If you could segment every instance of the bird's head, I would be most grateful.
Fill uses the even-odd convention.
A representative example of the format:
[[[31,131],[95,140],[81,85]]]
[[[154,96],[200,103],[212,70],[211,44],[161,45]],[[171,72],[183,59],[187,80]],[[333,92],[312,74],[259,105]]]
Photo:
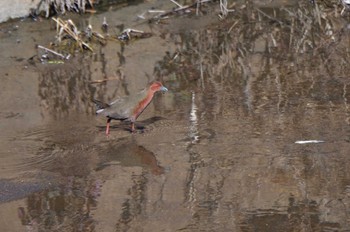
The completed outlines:
[[[154,92],[160,91],[165,92],[169,90],[164,86],[163,86],[161,82],[157,81],[155,82],[153,82],[150,87],[150,89]]]

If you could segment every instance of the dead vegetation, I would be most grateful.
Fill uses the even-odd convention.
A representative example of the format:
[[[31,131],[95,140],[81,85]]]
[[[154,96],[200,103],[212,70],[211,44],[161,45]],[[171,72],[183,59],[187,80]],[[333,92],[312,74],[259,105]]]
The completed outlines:
[[[217,17],[222,21],[219,25],[225,38],[233,40],[238,47],[235,49],[241,57],[239,66],[242,66],[242,58],[247,55],[252,48],[250,46],[258,40],[264,40],[266,43],[266,51],[272,56],[278,54],[275,51],[287,49],[287,56],[295,56],[295,54],[315,52],[334,46],[341,40],[345,32],[345,28],[341,29],[335,27],[334,19],[346,14],[346,0],[336,1],[312,1],[298,2],[298,6],[290,7],[271,8],[269,11],[256,7],[252,1],[246,1],[241,4],[235,2],[224,0],[217,1],[209,0],[198,0],[193,2],[169,0],[174,4],[174,8],[169,10],[163,9],[155,9],[147,10],[136,16],[140,19],[154,24],[163,23],[168,23],[166,20],[170,18],[183,17],[194,15],[205,15],[209,8],[217,12]],[[92,51],[95,44],[105,45],[110,40],[116,41],[124,43],[134,39],[147,38],[153,35],[151,33],[129,28],[124,29],[120,34],[110,35],[108,33],[109,26],[105,17],[101,26],[103,34],[99,33],[89,24],[87,28],[79,30],[72,20],[63,20],[59,18],[51,18],[56,22],[57,34],[57,40],[52,44],[56,45],[54,50],[63,51],[57,57],[61,59],[65,59],[77,49],[81,51],[85,50]],[[57,7],[65,5],[64,9],[73,9],[72,4],[76,6],[82,6],[83,3],[93,6],[93,1],[70,1],[62,2],[50,0],[46,3],[56,4]],[[200,61],[205,55],[198,50],[195,50],[196,45],[192,48]],[[182,53],[178,51],[171,56],[177,57]],[[46,52],[55,54],[48,49],[44,49]],[[204,73],[201,66],[200,76]],[[335,51],[328,49],[329,54]],[[247,66],[241,68],[247,71]]]
[[[52,20],[56,22],[56,41],[51,44],[52,49],[39,45],[37,47],[45,52],[41,56],[41,61],[45,62],[50,59],[54,59],[56,58],[66,60],[70,58],[73,53],[77,50],[82,51],[86,50],[94,53],[93,45],[106,45],[107,41],[116,41],[126,43],[132,40],[148,38],[152,36],[151,33],[129,28],[125,29],[118,35],[110,35],[107,33],[108,29],[108,25],[105,18],[101,28],[105,32],[104,35],[94,30],[90,24],[86,27],[84,31],[79,30],[75,23],[71,19],[65,20],[58,18],[53,17]]]

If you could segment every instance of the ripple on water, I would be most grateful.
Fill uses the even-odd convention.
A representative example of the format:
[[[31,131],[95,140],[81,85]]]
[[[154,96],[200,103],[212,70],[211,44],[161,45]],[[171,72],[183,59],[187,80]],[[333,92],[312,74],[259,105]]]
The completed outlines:
[[[68,158],[72,155],[77,156],[75,163],[77,163],[79,158],[83,158],[84,154],[92,150],[92,146],[88,145],[93,143],[95,136],[96,128],[89,122],[71,122],[56,122],[44,127],[37,127],[27,131],[15,137],[9,138],[7,142],[10,149],[1,157],[0,173],[4,174],[4,178],[16,176],[17,173],[23,173],[31,171],[50,170],[56,169],[55,164],[69,163],[67,162],[72,160]],[[64,165],[67,167],[73,165]]]

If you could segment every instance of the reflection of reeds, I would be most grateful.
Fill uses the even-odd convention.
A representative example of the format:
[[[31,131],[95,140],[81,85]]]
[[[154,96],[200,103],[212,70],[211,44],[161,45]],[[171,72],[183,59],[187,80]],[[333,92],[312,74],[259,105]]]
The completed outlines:
[[[27,231],[94,231],[97,223],[95,219],[90,215],[92,208],[96,207],[98,197],[101,191],[101,184],[99,180],[95,180],[91,178],[80,178],[73,176],[66,178],[61,186],[54,187],[47,190],[41,191],[28,196],[26,200],[27,204],[26,208],[22,207],[18,207],[18,216],[21,221],[22,225],[26,227]]]
[[[60,66],[53,66],[46,67],[45,71],[42,72],[39,78],[39,97],[41,98],[42,114],[44,117],[51,116],[56,119],[62,118],[72,113],[78,112],[82,114],[92,114],[93,110],[89,104],[91,97],[96,90],[93,86],[90,85],[91,77],[90,65],[92,64],[83,58],[78,59],[80,60],[72,59],[70,63],[76,65],[67,65],[63,68]]]
[[[338,214],[339,210],[335,210],[333,214],[337,221],[330,227],[329,219],[315,218],[316,226],[310,220],[305,225],[301,211],[307,208],[319,215],[327,214],[332,206],[314,207],[309,199],[331,196],[329,202],[336,202],[336,196],[343,194],[344,183],[350,179],[338,170],[345,170],[349,163],[347,146],[336,136],[347,134],[342,132],[345,123],[349,124],[349,81],[350,65],[349,40],[346,21],[334,14],[334,9],[311,4],[307,1],[298,1],[300,5],[289,7],[269,8],[255,8],[254,4],[236,8],[235,14],[229,15],[219,24],[197,30],[188,30],[166,36],[176,42],[177,50],[173,53],[166,54],[155,70],[155,74],[174,82],[173,91],[179,94],[174,102],[177,112],[187,112],[186,116],[191,123],[190,99],[184,104],[184,89],[196,92],[195,102],[200,145],[188,146],[189,163],[192,165],[187,174],[185,195],[187,204],[193,213],[192,224],[182,230],[194,231],[208,228],[208,220],[221,220],[230,214],[229,219],[236,218],[238,222],[230,227],[244,224],[247,231],[253,231],[263,221],[269,223],[284,214],[302,215],[273,224],[282,225],[288,224],[298,231],[307,231],[315,228],[340,230],[348,228],[348,214]],[[338,142],[328,144],[333,148],[325,157],[319,158],[324,148],[295,150],[287,145],[296,136],[306,137],[316,135]],[[256,209],[258,202],[252,199],[260,198],[264,202],[277,192],[279,188],[283,189],[287,182],[293,183],[289,186],[302,186],[296,192],[299,197],[280,197],[288,200],[278,205],[262,203],[264,211],[243,213],[246,208]],[[264,181],[268,187],[277,185],[277,189],[271,188],[257,189],[256,193],[251,193],[252,185],[242,186],[251,181],[255,186]],[[323,186],[318,179],[326,179],[331,175],[335,179],[331,184]],[[212,140],[204,138],[212,128],[217,133]],[[242,208],[242,213],[230,215],[231,208]],[[288,164],[277,164],[276,159],[284,162],[287,153],[294,158],[288,157]],[[227,231],[226,226],[214,225],[215,230]],[[339,157],[340,162],[333,162],[329,155]],[[292,171],[284,171],[290,164],[294,167]],[[258,218],[259,224],[252,222],[253,217]],[[270,163],[263,164],[267,159],[275,160]],[[243,189],[231,189],[235,184]],[[225,204],[230,205],[225,213]],[[242,203],[242,196],[248,203]],[[303,199],[298,207],[298,199]],[[263,146],[258,145],[264,139]],[[272,209],[270,214],[265,209]],[[270,226],[266,231],[273,231]],[[255,155],[247,157],[251,152]],[[266,145],[266,150],[260,149]],[[206,215],[216,215],[210,218]]]
[[[331,78],[344,77],[350,73],[348,42],[342,25],[339,24],[339,20],[335,18],[334,9],[307,2],[301,2],[297,6],[277,8],[257,8],[253,5],[237,6],[235,13],[227,16],[220,24],[220,29],[205,28],[172,35],[179,48],[172,54],[167,54],[155,70],[156,75],[163,76],[173,76],[185,83],[194,83],[201,78],[201,88],[217,89],[217,96],[232,99],[244,98],[249,110],[253,110],[264,99],[270,99],[276,87],[279,92],[278,108],[282,111],[289,100],[285,95],[296,93],[284,93],[286,87],[294,84],[289,79],[299,80],[301,75],[304,81],[310,80],[317,81],[315,77]],[[224,102],[217,97],[212,97],[218,102],[211,104],[205,104],[206,108],[213,106],[213,112],[219,113],[228,106],[223,106]],[[276,85],[270,85],[260,90],[258,94],[255,85],[260,81],[270,81],[275,77]],[[245,86],[241,97],[242,90],[234,90],[243,82]],[[232,85],[233,81],[239,85]],[[254,96],[259,95],[259,100]]]

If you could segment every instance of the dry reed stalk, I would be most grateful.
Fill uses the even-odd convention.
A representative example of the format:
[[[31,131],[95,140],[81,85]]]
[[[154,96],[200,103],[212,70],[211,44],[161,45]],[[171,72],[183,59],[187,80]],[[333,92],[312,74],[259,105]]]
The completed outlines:
[[[93,49],[86,43],[80,38],[80,32],[77,28],[72,20],[69,20],[71,19],[65,21],[59,18],[51,18],[57,23],[58,39],[60,42],[64,33],[65,33],[75,40],[81,49],[87,48],[89,50],[93,52]]]

